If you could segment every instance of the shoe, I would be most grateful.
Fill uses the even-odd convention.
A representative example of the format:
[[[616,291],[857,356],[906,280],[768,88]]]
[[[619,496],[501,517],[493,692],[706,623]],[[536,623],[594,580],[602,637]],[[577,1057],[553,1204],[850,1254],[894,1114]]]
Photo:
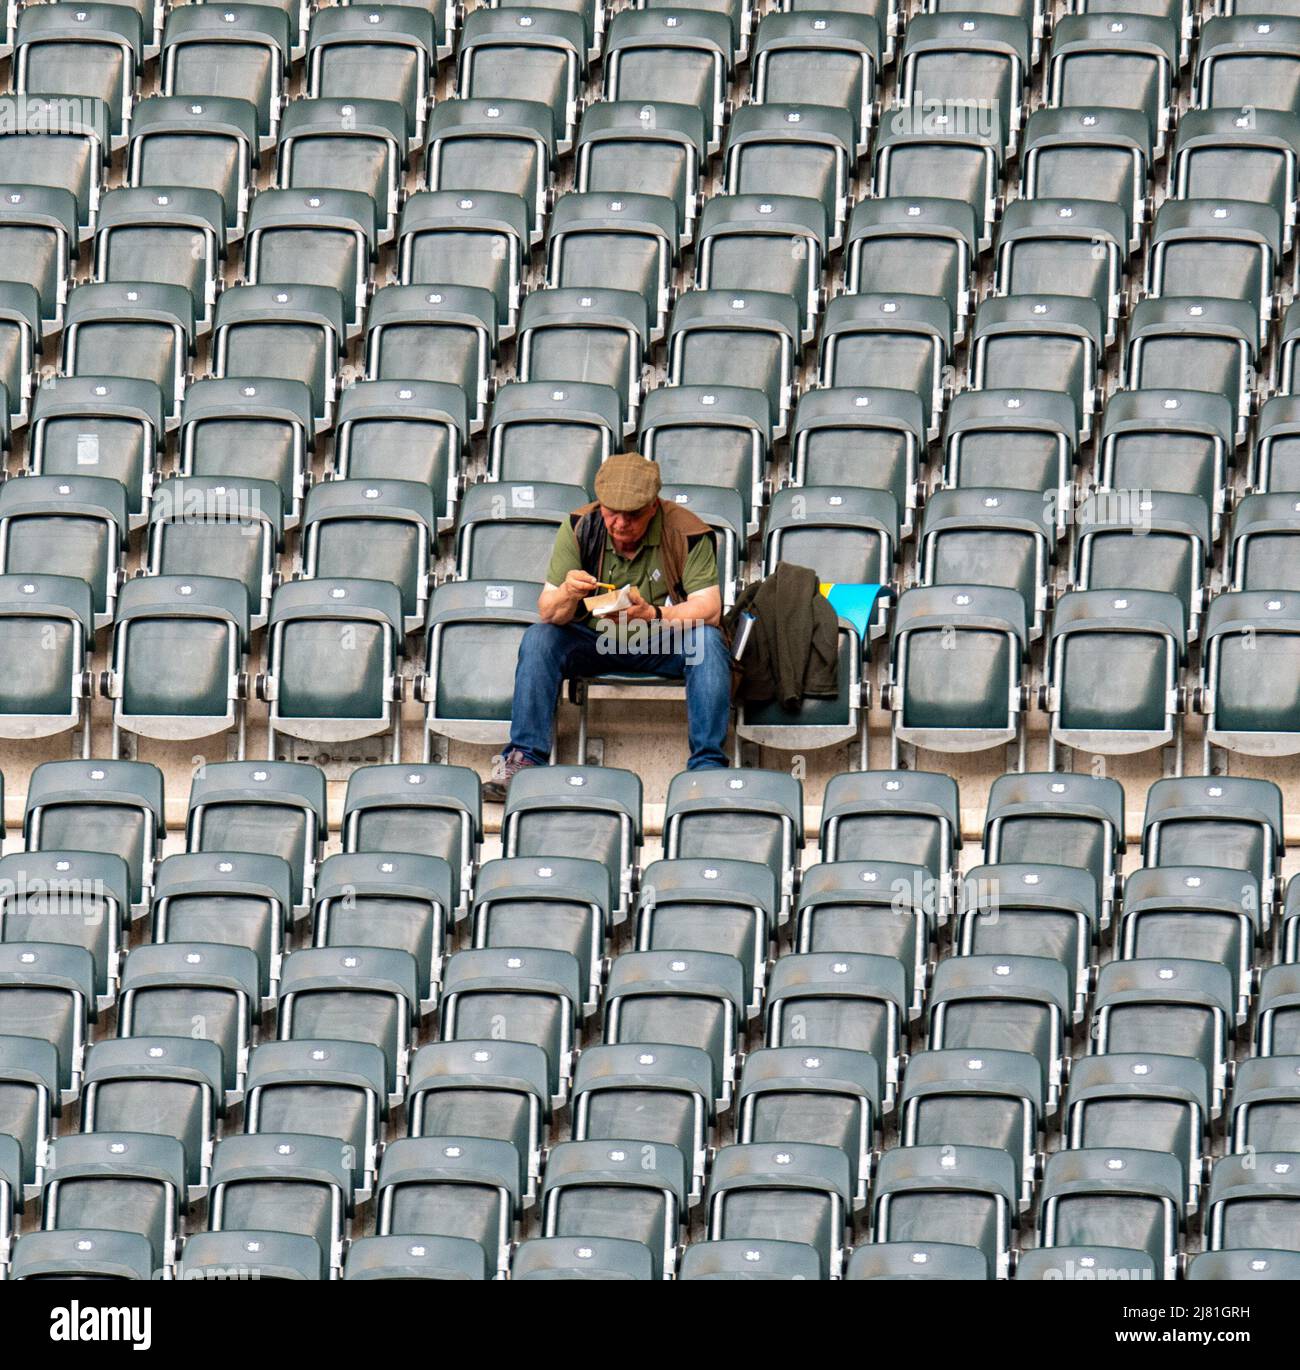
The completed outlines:
[[[495,803],[504,803],[508,786],[511,779],[520,771],[538,765],[520,750],[515,749],[503,756],[500,772],[482,784],[481,792],[483,801]]]

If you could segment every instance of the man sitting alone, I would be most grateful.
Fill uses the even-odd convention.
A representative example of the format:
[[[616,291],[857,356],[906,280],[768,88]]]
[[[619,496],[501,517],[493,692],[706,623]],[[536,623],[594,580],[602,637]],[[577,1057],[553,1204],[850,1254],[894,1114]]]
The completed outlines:
[[[541,621],[529,627],[520,642],[513,695],[511,737],[496,775],[482,788],[485,800],[503,802],[508,780],[522,768],[549,763],[559,692],[564,679],[633,673],[685,679],[690,770],[725,767],[731,691],[731,657],[719,628],[722,608],[713,531],[685,507],[661,499],[659,466],[630,451],[607,459],[594,478],[597,501],[572,512],[557,533],[538,610]],[[582,602],[609,586],[630,586],[631,607],[614,617],[594,619]]]

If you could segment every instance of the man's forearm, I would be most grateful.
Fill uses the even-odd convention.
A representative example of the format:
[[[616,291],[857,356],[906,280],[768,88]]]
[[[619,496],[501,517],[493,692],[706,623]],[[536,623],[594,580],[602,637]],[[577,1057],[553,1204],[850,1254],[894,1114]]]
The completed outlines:
[[[566,594],[562,588],[543,590],[538,599],[538,614],[542,622],[562,626],[572,621],[577,609],[578,601]]]
[[[680,603],[662,606],[662,620],[686,625],[699,623],[709,626],[717,626],[721,618],[720,605],[703,602],[689,598]]]

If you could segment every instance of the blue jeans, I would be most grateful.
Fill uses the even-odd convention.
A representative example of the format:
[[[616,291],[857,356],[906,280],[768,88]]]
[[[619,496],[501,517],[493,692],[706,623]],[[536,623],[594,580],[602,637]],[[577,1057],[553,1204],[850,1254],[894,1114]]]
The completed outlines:
[[[519,647],[512,708],[512,732],[508,750],[518,749],[537,764],[549,764],[559,691],[563,680],[629,673],[666,676],[685,680],[691,770],[729,766],[729,758],[724,750],[730,715],[731,657],[718,628],[701,625],[680,630],[663,645],[678,645],[683,649],[673,652],[642,650],[610,650],[611,641],[584,624],[555,625],[536,622],[526,630]],[[628,626],[632,632],[660,626],[634,623]],[[637,640],[631,637],[623,646],[637,646]],[[652,635],[642,645],[656,646]]]

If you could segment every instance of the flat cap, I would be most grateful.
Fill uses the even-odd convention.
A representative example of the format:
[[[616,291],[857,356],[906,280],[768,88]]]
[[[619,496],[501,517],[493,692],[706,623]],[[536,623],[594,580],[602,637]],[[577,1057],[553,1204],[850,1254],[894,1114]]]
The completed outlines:
[[[595,493],[601,505],[615,512],[631,513],[643,509],[658,497],[661,486],[661,479],[658,465],[635,452],[624,452],[610,457],[600,467],[595,478]]]

